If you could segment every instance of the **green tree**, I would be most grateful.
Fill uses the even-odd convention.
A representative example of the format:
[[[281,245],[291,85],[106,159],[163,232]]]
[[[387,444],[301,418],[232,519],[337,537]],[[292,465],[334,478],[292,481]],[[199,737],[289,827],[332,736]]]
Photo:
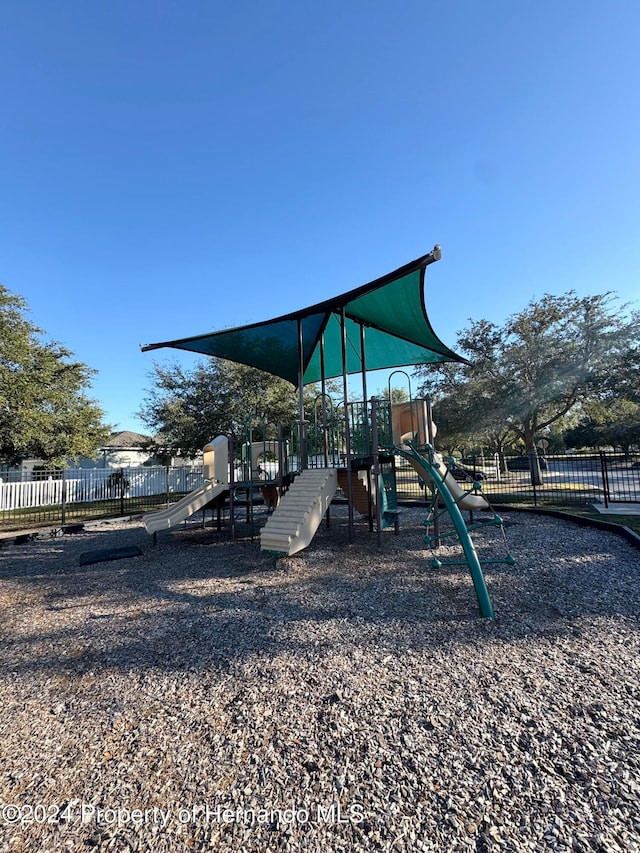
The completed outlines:
[[[437,445],[452,455],[457,449],[464,455],[470,451],[485,450],[492,454],[498,453],[502,472],[506,471],[505,453],[513,450],[517,438],[507,421],[507,413],[502,407],[503,400],[496,400],[486,376],[474,373],[469,365],[461,366],[452,362],[440,366],[435,373],[432,368],[424,372],[425,380],[420,393],[429,393],[432,398],[434,419],[437,426]]]
[[[628,347],[624,352],[623,356],[610,365],[608,380],[603,389],[604,393],[604,399],[624,399],[640,405],[640,334],[636,334]],[[640,311],[634,311],[631,316],[630,325],[637,330],[640,326]]]
[[[596,401],[585,407],[584,413],[576,425],[566,430],[564,436],[567,446],[575,448],[597,448],[611,446],[621,449],[626,455],[635,447],[640,445],[640,404],[623,398],[615,400]]]
[[[567,447],[576,449],[591,448],[596,449],[602,445],[603,438],[600,423],[590,415],[586,415],[581,417],[578,423],[566,431],[564,436]]]
[[[615,378],[623,371],[631,353],[636,352],[640,336],[637,312],[626,316],[624,311],[613,309],[615,298],[611,293],[579,298],[571,291],[563,296],[545,295],[539,302],[532,302],[522,311],[510,317],[501,328],[486,320],[474,322],[458,336],[458,347],[469,360],[467,365],[445,365],[440,369],[429,366],[417,371],[426,379],[422,391],[444,395],[453,393],[464,394],[469,403],[469,415],[475,430],[500,420],[534,461],[533,476],[539,483],[542,479],[536,453],[536,443],[551,427],[573,409],[579,402],[615,392]]]
[[[7,465],[16,464],[26,458],[39,458],[55,464],[61,464],[84,455],[92,457],[109,436],[111,429],[103,422],[104,412],[87,394],[95,371],[73,359],[73,353],[56,341],[43,340],[43,331],[26,318],[27,305],[24,299],[0,285],[0,460]]]
[[[437,446],[449,455],[453,455],[456,451],[463,455],[470,444],[475,444],[474,437],[476,433],[475,426],[470,420],[467,404],[463,395],[442,395],[434,403],[432,410],[433,420],[437,428],[436,439]]]
[[[391,401],[393,404],[404,403],[410,401],[409,389],[401,386],[395,386],[390,389],[388,385],[377,389],[373,395],[379,400]]]
[[[274,439],[276,424],[281,423],[286,433],[298,419],[298,393],[289,382],[254,368],[213,357],[199,362],[190,370],[175,363],[163,364],[154,362],[151,377],[152,384],[138,415],[157,437],[153,449],[194,456],[216,435],[224,434],[243,441],[248,417],[253,414],[253,440]],[[273,434],[262,435],[262,423],[267,424]],[[316,389],[308,389],[309,400]]]

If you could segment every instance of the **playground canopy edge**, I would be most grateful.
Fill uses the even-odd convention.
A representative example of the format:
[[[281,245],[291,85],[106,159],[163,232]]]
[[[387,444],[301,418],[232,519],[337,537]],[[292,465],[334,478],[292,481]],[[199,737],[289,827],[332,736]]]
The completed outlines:
[[[440,259],[440,250],[437,245],[433,251],[376,280],[317,304],[270,320],[181,339],[144,345],[142,351],[168,347],[214,356],[258,368],[289,381],[296,387],[347,374],[426,363],[465,362],[464,358],[447,347],[436,335],[427,314],[424,292],[426,266]]]

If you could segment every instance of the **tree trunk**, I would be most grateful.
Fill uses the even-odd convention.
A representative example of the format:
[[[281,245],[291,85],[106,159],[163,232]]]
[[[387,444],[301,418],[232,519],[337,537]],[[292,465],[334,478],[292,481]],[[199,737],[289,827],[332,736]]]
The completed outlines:
[[[543,484],[543,479],[535,441],[535,432],[529,424],[525,424],[525,449],[530,461],[531,485],[538,486]]]
[[[538,455],[535,447],[529,454],[532,485],[539,486],[543,484],[543,478]]]

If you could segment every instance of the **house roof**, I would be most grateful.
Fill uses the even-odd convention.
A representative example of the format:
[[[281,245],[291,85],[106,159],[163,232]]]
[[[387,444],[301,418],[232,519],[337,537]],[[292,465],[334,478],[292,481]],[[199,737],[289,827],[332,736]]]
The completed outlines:
[[[104,449],[138,448],[148,443],[151,439],[147,436],[131,431],[127,430],[112,434],[109,440],[104,444]]]
[[[206,354],[253,366],[292,382],[296,386],[342,375],[342,319],[344,315],[346,338],[346,373],[419,364],[466,360],[450,349],[438,338],[427,315],[424,292],[425,272],[428,265],[440,259],[440,249],[437,245],[433,251],[374,281],[310,307],[263,322],[195,336],[143,346],[142,351],[168,347]],[[300,289],[304,289],[304,276],[302,271]],[[363,339],[366,364],[363,366]]]

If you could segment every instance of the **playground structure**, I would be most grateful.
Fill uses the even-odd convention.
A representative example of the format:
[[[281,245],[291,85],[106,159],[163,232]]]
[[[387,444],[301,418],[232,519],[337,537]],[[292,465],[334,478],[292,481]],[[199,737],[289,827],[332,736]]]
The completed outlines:
[[[300,470],[300,455],[295,434],[289,439],[269,439],[242,442],[239,447],[240,460],[234,459],[233,443],[221,435],[203,449],[206,483],[168,508],[143,517],[148,533],[169,529],[222,496],[228,501],[231,535],[235,539],[238,504],[246,505],[246,525],[251,537],[259,536],[261,551],[278,559],[295,554],[308,547],[323,520],[329,521],[330,506],[340,491],[351,499],[350,508],[369,520],[369,530],[380,532],[391,526],[398,532],[400,510],[396,490],[396,460],[403,459],[428,486],[433,499],[424,526],[434,528],[433,535],[425,535],[425,544],[436,548],[446,536],[454,536],[458,539],[464,559],[443,561],[433,557],[432,567],[465,564],[469,567],[481,614],[489,618],[494,615],[480,561],[470,533],[491,526],[498,526],[504,534],[502,519],[493,510],[476,481],[463,488],[452,476],[445,461],[427,439],[435,437],[436,429],[430,418],[430,408],[427,399],[410,400],[399,404],[372,399],[367,405],[360,403],[349,404],[349,419],[358,455],[337,465],[323,466],[322,448],[327,445],[338,446],[345,441],[340,422],[315,435],[315,441],[307,441],[308,467]],[[255,516],[255,500],[269,502],[264,488],[274,489],[273,510],[264,523],[264,515]],[[439,522],[445,514],[452,521],[453,531],[439,532]],[[483,561],[514,563],[507,549],[506,557]],[[245,439],[253,436],[249,418]],[[481,520],[474,520],[474,513],[488,514]],[[470,513],[470,523],[465,522],[463,511]],[[273,460],[269,470],[267,456]]]
[[[247,420],[247,433],[250,439],[240,444],[240,459],[235,458],[234,442],[226,436],[219,436],[203,448],[203,475],[204,483],[176,502],[161,510],[143,515],[143,522],[148,533],[152,534],[175,527],[197,512],[213,507],[219,511],[225,503],[229,504],[231,521],[230,529],[235,532],[236,526],[234,509],[240,504],[246,506],[247,514],[246,523],[250,531],[254,531],[254,508],[256,495],[260,493],[265,503],[275,508],[290,479],[286,474],[288,441],[282,440],[251,441],[253,417]],[[277,472],[272,476],[274,465]]]
[[[273,440],[263,431],[264,452],[278,458],[277,477],[265,482],[250,426],[243,443],[243,478],[235,482],[234,450],[228,455],[228,478],[217,478],[215,488],[230,490],[230,527],[233,536],[235,496],[244,489],[249,529],[254,536],[254,491],[268,488],[277,490],[269,505],[273,510],[260,532],[261,550],[278,558],[291,555],[308,546],[324,516],[329,524],[329,507],[339,488],[343,491],[348,507],[349,543],[354,542],[354,512],[366,514],[382,548],[382,531],[392,525],[397,533],[399,513],[395,474],[395,459],[404,458],[430,487],[436,507],[442,503],[451,517],[473,579],[481,615],[493,618],[493,612],[479,560],[460,511],[491,510],[476,483],[465,493],[450,475],[442,459],[433,451],[430,414],[426,400],[404,402],[392,405],[391,388],[387,400],[367,399],[367,372],[404,365],[464,361],[436,336],[426,314],[424,287],[426,267],[441,259],[438,245],[432,252],[373,282],[300,311],[261,323],[142,347],[145,351],[167,346],[241,362],[277,375],[293,383],[300,395],[297,431],[287,449],[281,433]],[[193,507],[201,508],[208,494],[201,488],[185,498],[179,511],[147,520],[147,529],[173,521]],[[320,392],[312,421],[306,420],[303,387],[311,383],[320,383]],[[362,377],[362,403],[350,402],[347,377],[358,372]],[[335,405],[327,393],[326,380],[342,376],[343,400]],[[494,512],[490,524],[501,524]],[[438,511],[431,517],[437,528]]]

